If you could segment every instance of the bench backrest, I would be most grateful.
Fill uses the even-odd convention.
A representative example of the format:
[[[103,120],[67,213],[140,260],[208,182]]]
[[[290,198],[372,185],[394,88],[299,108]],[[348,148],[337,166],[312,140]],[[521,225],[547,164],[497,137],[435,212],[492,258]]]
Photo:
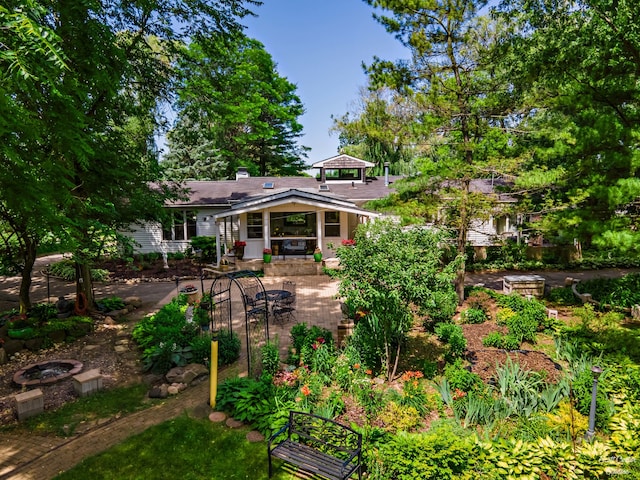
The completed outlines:
[[[303,412],[291,411],[290,413],[288,435],[290,439],[310,446],[338,458],[346,460],[361,449],[362,441],[362,435],[349,427],[330,419]]]

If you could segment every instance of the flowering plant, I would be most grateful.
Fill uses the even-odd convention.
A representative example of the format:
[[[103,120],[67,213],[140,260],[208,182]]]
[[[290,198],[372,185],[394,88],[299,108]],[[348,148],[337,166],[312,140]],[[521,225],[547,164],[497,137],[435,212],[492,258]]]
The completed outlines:
[[[343,239],[341,243],[342,243],[343,246],[355,246],[355,244],[356,244],[354,239]]]
[[[272,254],[272,250],[269,248],[264,248],[263,250],[263,254]]]
[[[241,241],[237,240],[239,241],[235,241],[234,246],[237,247],[244,247],[246,246],[246,242],[245,241]]]
[[[180,292],[192,292],[197,290],[197,289],[194,285],[190,284],[189,284],[187,285],[186,285],[180,289]]]

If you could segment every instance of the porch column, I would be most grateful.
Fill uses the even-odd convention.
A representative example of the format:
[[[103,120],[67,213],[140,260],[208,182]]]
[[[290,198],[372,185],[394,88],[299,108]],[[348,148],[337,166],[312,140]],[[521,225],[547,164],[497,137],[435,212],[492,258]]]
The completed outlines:
[[[263,228],[263,232],[264,248],[271,248],[270,243],[270,216],[268,210],[263,210],[262,212]]]
[[[220,224],[219,219],[217,219],[215,223],[216,231],[216,268],[220,268],[221,254],[221,245]]]
[[[316,210],[316,224],[317,222],[316,229],[317,243],[316,247],[321,248],[319,249],[323,250],[323,246],[322,223],[323,225],[322,218],[321,218],[324,212],[323,210]]]

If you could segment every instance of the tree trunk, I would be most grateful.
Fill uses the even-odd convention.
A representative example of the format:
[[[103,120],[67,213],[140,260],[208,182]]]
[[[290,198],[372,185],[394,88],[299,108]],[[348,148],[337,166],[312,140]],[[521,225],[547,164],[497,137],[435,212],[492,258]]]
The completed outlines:
[[[37,244],[34,242],[29,241],[24,250],[23,261],[24,259],[24,266],[21,275],[21,281],[19,293],[19,303],[20,313],[26,313],[31,308],[30,293],[30,289],[32,282],[32,277],[31,277],[36,258]]]
[[[80,314],[82,315],[94,311],[94,303],[90,265],[87,263],[76,263],[76,314]]]

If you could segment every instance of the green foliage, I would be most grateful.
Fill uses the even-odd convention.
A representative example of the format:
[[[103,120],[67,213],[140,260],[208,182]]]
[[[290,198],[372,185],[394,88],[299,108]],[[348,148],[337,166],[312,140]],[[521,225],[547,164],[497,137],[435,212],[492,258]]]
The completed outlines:
[[[28,313],[28,317],[35,320],[36,322],[41,323],[45,322],[50,319],[57,317],[57,309],[55,304],[45,303],[41,303],[32,306]]]
[[[572,393],[575,400],[576,409],[583,415],[589,416],[592,394],[592,390],[594,378],[590,368],[590,364],[585,362],[574,365],[572,388]],[[596,406],[596,426],[599,430],[606,429],[613,412],[612,405],[607,394],[607,389],[606,374],[600,375]]]
[[[230,365],[240,358],[241,342],[239,336],[234,332],[222,328],[218,333],[217,337],[218,341],[218,366]]]
[[[464,392],[468,392],[480,388],[482,385],[482,381],[478,375],[473,373],[462,366],[462,361],[459,359],[452,364],[446,365],[444,375],[448,382],[449,389],[458,389]]]
[[[309,352],[313,349],[313,344],[322,343],[332,350],[333,346],[333,338],[332,334],[329,330],[314,325],[309,327],[304,323],[298,323],[291,328],[290,332],[291,340],[292,340],[289,352],[288,364],[297,365],[303,362],[309,362],[310,358],[305,359],[302,355],[303,350]]]
[[[547,299],[552,303],[558,305],[567,305],[565,306],[577,305],[581,303],[580,299],[574,294],[571,287],[557,287],[551,289],[547,295]]]
[[[68,281],[76,281],[76,272],[75,261],[68,259],[63,259],[50,265],[48,270],[50,275],[61,278]],[[108,278],[109,272],[103,269],[91,269],[91,275],[93,280],[100,281],[104,281]]]
[[[161,373],[168,371],[172,366],[183,364],[193,358],[191,342],[199,333],[199,328],[195,323],[187,321],[185,314],[187,306],[182,303],[184,299],[179,296],[173,298],[170,303],[163,306],[157,313],[143,318],[132,330],[132,337],[142,349],[142,358],[145,370],[151,370]]]
[[[440,323],[436,325],[435,331],[436,335],[443,343],[447,344],[448,348],[444,358],[449,362],[463,355],[467,345],[466,339],[463,334],[462,328],[458,325],[451,323]]]
[[[358,345],[367,347],[368,352],[362,356],[365,362],[372,360],[375,354],[382,355],[382,360],[368,365],[382,364],[387,370],[385,375],[391,379],[396,361],[412,322],[411,303],[428,316],[442,316],[454,312],[457,303],[452,283],[457,262],[443,265],[444,250],[440,247],[444,240],[442,235],[418,227],[404,228],[389,221],[380,220],[359,226],[355,234],[353,246],[338,248],[337,254],[343,267],[339,292],[355,309],[368,312],[356,327],[367,331],[368,339],[361,334]]]
[[[190,247],[194,253],[200,251],[200,257],[203,262],[212,263],[216,262],[216,236],[194,236],[190,238]]]
[[[391,433],[396,433],[401,431],[406,432],[416,432],[423,424],[422,419],[417,409],[411,405],[403,404],[398,404],[393,401],[389,401],[385,406],[383,410],[379,415],[379,420],[383,422],[385,426],[385,430]]]
[[[264,434],[269,434],[271,429],[270,414],[276,410],[274,386],[267,381],[244,378],[234,378],[226,381],[218,386],[216,401],[217,408],[229,413],[235,419],[251,424]]]
[[[487,319],[486,313],[482,309],[474,308],[469,308],[461,312],[461,319],[463,323],[474,324],[479,324],[484,323]]]
[[[575,289],[581,293],[590,293],[595,301],[623,308],[631,308],[633,305],[640,304],[640,273],[632,273],[616,279],[596,278],[579,282]]]
[[[109,312],[116,310],[120,310],[124,308],[125,304],[123,300],[119,297],[115,296],[110,296],[112,297],[105,298],[101,300],[97,301],[98,309],[102,311]]]
[[[204,365],[208,367],[210,366],[211,347],[211,343],[213,336],[207,332],[196,336],[192,339],[189,345],[192,355],[192,362]]]
[[[263,373],[269,375],[273,376],[278,372],[280,365],[279,351],[277,341],[273,342],[269,341],[261,348],[262,366]]]
[[[414,478],[439,480],[461,478],[471,466],[475,451],[473,439],[469,437],[463,438],[456,436],[447,426],[441,426],[423,434],[408,434],[401,432],[393,436],[378,449],[374,466],[369,464],[369,469],[379,472],[377,478],[384,479]]]
[[[483,345],[507,350],[516,350],[520,348],[521,342],[520,338],[512,334],[505,335],[500,332],[490,332],[483,340]]]

